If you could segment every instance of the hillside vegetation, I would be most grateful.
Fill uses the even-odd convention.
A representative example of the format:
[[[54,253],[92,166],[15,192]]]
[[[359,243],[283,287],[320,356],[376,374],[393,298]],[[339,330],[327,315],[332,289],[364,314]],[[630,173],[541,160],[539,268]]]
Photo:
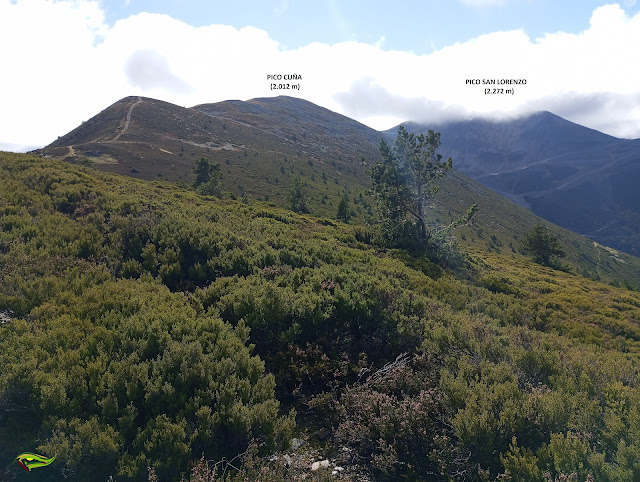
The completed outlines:
[[[364,474],[372,480],[552,480],[573,476],[580,480],[640,480],[640,381],[640,293],[537,265],[507,246],[509,234],[503,224],[479,224],[459,234],[467,260],[456,270],[377,245],[373,229],[284,210],[262,202],[211,198],[163,181],[144,181],[36,157],[4,153],[0,155],[0,375],[0,454],[11,461],[21,450],[57,456],[55,463],[38,473],[42,480],[146,480],[149,466],[160,480],[198,479],[190,469],[201,457],[208,461],[236,460],[240,473],[230,469],[225,476],[246,480],[299,480],[301,474],[272,464],[270,456],[288,449],[292,436],[307,439],[316,450],[344,460],[343,481]],[[0,478],[11,481],[21,469],[14,463],[0,467]],[[571,256],[580,257],[579,243]]]
[[[351,224],[376,222],[375,201],[365,193],[371,184],[366,171],[380,159],[378,145],[384,134],[394,138],[397,132],[380,133],[356,121],[301,99],[280,96],[246,101],[228,101],[186,108],[150,98],[128,97],[117,102],[38,152],[46,156],[106,171],[148,180],[168,180],[187,186],[192,184],[194,164],[203,157],[220,166],[221,189],[230,196],[272,202],[281,207],[290,207],[289,193],[299,180],[307,189],[307,210],[313,215],[335,219],[341,203]],[[524,175],[533,169],[520,170],[539,156],[554,156],[574,151],[576,146],[595,147],[609,143],[609,137],[547,113],[508,124],[466,123],[443,126],[441,154],[452,155],[454,172],[441,180],[439,194],[428,208],[432,224],[446,225],[464,213],[468,206],[478,202],[477,226],[459,231],[461,244],[477,246],[504,253],[516,252],[522,237],[542,220],[456,170],[461,169],[480,176],[470,165],[481,166],[486,174],[501,167],[496,156],[482,157],[496,149],[507,152],[528,152],[526,160],[501,153],[500,161],[517,167]],[[601,245],[612,245],[609,237],[596,237],[597,243],[545,222],[562,241],[567,252],[566,265],[573,271],[597,280],[640,288],[640,259]],[[574,213],[573,219],[593,218],[594,205],[576,211],[561,203],[562,209],[552,208],[553,215]],[[619,242],[632,242],[632,236],[624,236]],[[408,122],[407,127],[414,132],[419,127]],[[599,159],[595,150],[589,158]]]
[[[287,97],[256,99],[247,102],[229,101],[186,108],[150,98],[127,97],[117,102],[40,151],[46,155],[107,171],[147,180],[165,180],[191,183],[192,164],[202,157],[221,165],[225,191],[240,197],[246,195],[255,199],[270,200],[285,206],[288,192],[296,177],[302,177],[309,186],[315,214],[325,216],[335,214],[340,198],[358,196],[352,190],[367,182],[360,156],[376,156],[380,133],[357,122],[306,101]],[[355,217],[362,221],[368,210],[360,198],[352,198],[350,204]]]

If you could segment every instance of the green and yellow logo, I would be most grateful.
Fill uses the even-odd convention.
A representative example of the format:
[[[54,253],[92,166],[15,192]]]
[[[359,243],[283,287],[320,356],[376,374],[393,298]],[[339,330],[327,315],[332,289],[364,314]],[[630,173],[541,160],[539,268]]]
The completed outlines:
[[[34,453],[26,452],[17,456],[15,460],[18,464],[22,466],[25,470],[30,471],[34,468],[42,467],[50,465],[55,459],[57,457],[48,458]]]

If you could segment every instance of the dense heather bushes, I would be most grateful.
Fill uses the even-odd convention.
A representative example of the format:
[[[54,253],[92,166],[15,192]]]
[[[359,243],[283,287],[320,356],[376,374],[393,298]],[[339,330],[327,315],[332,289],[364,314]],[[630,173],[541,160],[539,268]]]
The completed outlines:
[[[275,382],[272,375],[264,375],[264,363],[251,354],[245,344],[247,332],[241,323],[235,330],[214,316],[198,316],[180,294],[176,296],[150,279],[138,281],[107,281],[84,290],[76,296],[65,292],[65,306],[56,299],[34,309],[26,320],[14,320],[3,330],[3,347],[11,347],[12,357],[5,349],[2,373],[3,403],[31,410],[49,436],[39,449],[57,455],[69,469],[86,476],[101,467],[107,474],[115,469],[122,475],[138,479],[150,464],[164,480],[176,477],[187,459],[205,452],[210,457],[232,456],[244,449],[251,438],[263,438],[266,450],[273,450],[287,443],[294,419],[278,417],[278,402],[273,398]]]
[[[296,408],[298,428],[325,426],[331,435],[328,443],[348,447],[353,460],[381,479],[476,480],[552,480],[573,474],[580,480],[633,480],[640,477],[640,390],[638,386],[640,295],[532,264],[521,257],[482,253],[484,261],[471,260],[463,277],[403,252],[376,249],[362,227],[333,226],[260,205],[208,199],[167,184],[143,182],[85,171],[60,163],[4,154],[0,164],[0,311],[9,313],[10,321],[0,325],[0,450],[18,446],[58,455],[55,476],[86,477],[141,479],[150,465],[160,480],[177,480],[197,459],[218,460],[261,447],[241,474],[260,474],[271,464],[258,458],[286,446],[293,432]]]

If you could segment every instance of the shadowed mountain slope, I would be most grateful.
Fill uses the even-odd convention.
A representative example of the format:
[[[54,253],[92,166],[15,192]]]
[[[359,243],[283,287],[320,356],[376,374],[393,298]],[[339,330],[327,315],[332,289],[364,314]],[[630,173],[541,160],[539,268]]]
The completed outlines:
[[[530,116],[509,121],[495,122],[484,120],[475,120],[430,126],[408,122],[407,127],[411,132],[424,132],[430,127],[442,133],[441,153],[454,159],[456,168],[542,217],[550,221],[602,243],[636,255],[640,254],[640,198],[636,184],[640,178],[640,140],[619,139],[570,122],[548,112],[540,112]],[[394,129],[385,132],[389,139],[396,133]]]

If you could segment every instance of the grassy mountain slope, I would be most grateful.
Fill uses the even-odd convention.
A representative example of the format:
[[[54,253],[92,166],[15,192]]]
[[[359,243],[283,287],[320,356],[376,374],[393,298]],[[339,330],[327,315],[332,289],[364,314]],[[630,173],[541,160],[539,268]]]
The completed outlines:
[[[342,158],[346,162],[358,162],[362,155],[371,155],[380,139],[379,132],[349,118],[301,99],[284,96],[253,99],[245,102],[237,101],[229,101],[195,106],[193,109],[214,117],[237,122],[242,122],[274,135],[302,150],[304,154],[314,156],[319,160],[323,157],[334,159]]]
[[[564,263],[572,271],[594,279],[617,284],[626,283],[635,288],[640,280],[640,259],[603,245],[548,222],[460,173],[454,172],[441,183],[441,187],[434,201],[436,207],[434,216],[441,216],[445,221],[449,219],[449,212],[454,217],[462,215],[465,208],[475,202],[480,206],[475,223],[471,226],[461,227],[457,233],[457,240],[462,245],[510,255],[519,251],[522,238],[538,224],[544,224],[559,238],[567,254]]]
[[[354,222],[364,223],[374,215],[372,201],[365,194],[369,181],[361,156],[370,164],[378,159],[377,145],[382,134],[357,122],[301,99],[282,97],[205,104],[188,109],[152,99],[129,97],[115,104],[41,151],[46,155],[82,163],[103,170],[145,179],[192,180],[195,161],[203,156],[222,165],[223,190],[287,206],[287,194],[295,178],[299,177],[308,185],[311,213],[335,219],[339,200],[347,197]],[[460,231],[467,238],[458,240],[463,244],[477,245],[504,252],[512,252],[518,249],[520,238],[542,220],[456,171],[451,177],[442,180],[440,192],[432,207],[432,222],[445,224],[463,213],[470,204],[477,202],[480,208],[476,227]],[[465,166],[471,147],[483,152],[483,145],[475,142],[479,133],[486,137],[487,149],[496,143],[499,135],[508,152],[514,145],[523,146],[523,152],[530,152],[534,146],[545,155],[570,151],[578,145],[595,147],[609,143],[612,138],[572,124],[574,144],[565,141],[558,147],[552,147],[561,139],[549,137],[566,121],[547,113],[510,126],[508,133],[486,122],[472,132],[474,142],[464,143],[464,129],[443,132],[444,146],[461,146],[462,151],[454,153],[454,167]],[[602,246],[551,225],[552,230],[561,238],[568,253],[567,264],[572,270],[603,281],[640,286],[640,263],[637,259]],[[546,142],[537,142],[541,135]]]
[[[636,255],[640,254],[640,201],[634,181],[640,177],[640,140],[619,139],[570,122],[548,112],[540,112],[520,119],[498,122],[476,120],[431,126],[442,133],[442,153],[455,159],[457,169],[511,199],[549,221],[586,236],[598,242]],[[409,123],[408,128],[415,132],[426,131],[427,126]],[[394,137],[395,130],[386,131],[387,137]]]
[[[527,480],[575,475],[580,479],[633,480],[640,475],[634,461],[640,458],[639,414],[640,294],[533,264],[515,252],[500,253],[476,243],[468,248],[469,266],[455,273],[403,253],[369,244],[362,228],[295,213],[254,201],[244,202],[204,197],[166,182],[138,180],[26,155],[0,154],[0,451],[2,460],[12,460],[17,449],[57,455],[56,463],[39,473],[45,478],[141,480],[150,465],[161,480],[177,480],[201,456],[216,461],[243,453],[253,437],[262,442],[257,459],[245,457],[244,479],[299,480],[309,467],[285,469],[268,458],[274,451],[285,450],[293,432],[346,468],[343,477],[355,480],[357,473],[379,478],[494,480],[499,476]],[[21,469],[14,463],[0,467],[3,480],[12,480]]]
[[[287,203],[287,194],[296,176],[308,183],[314,212],[324,215],[336,214],[338,200],[345,194],[349,195],[353,186],[361,186],[367,180],[359,156],[371,157],[376,154],[378,140],[376,131],[345,117],[298,99],[279,97],[275,102],[269,99],[256,99],[248,102],[230,101],[199,106],[189,109],[148,98],[128,97],[114,104],[70,133],[40,151],[44,155],[93,166],[98,169],[150,180],[158,179],[191,182],[193,178],[193,164],[202,156],[222,166],[224,189],[237,195],[272,200],[283,206]],[[364,212],[361,208],[355,215],[363,220]]]

